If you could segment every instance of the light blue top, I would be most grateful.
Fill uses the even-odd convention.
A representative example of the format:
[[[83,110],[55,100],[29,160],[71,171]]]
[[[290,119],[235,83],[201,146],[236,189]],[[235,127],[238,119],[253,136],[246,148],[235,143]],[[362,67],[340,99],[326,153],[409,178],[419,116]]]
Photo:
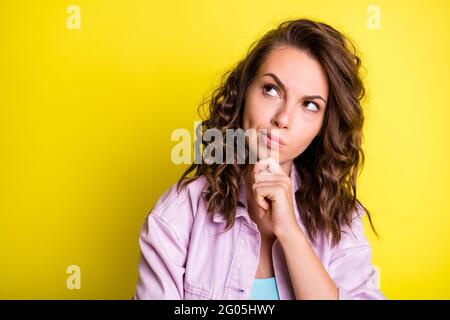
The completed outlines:
[[[251,300],[279,300],[279,295],[276,283],[275,276],[270,278],[255,278],[254,281],[251,293]]]

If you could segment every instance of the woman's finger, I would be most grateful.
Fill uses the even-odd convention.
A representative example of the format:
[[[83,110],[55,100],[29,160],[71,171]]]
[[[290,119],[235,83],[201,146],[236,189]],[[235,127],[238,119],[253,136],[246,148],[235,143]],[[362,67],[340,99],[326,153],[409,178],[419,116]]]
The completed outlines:
[[[270,207],[270,205],[268,201],[263,194],[255,192],[255,200],[258,205],[265,210],[268,210]]]
[[[254,179],[256,184],[257,182],[270,181],[278,181],[287,182],[291,179],[284,174],[277,174],[262,172],[261,172],[257,174],[256,173]]]
[[[266,170],[272,173],[283,173],[283,171],[281,167],[277,161],[273,158],[272,157],[268,157],[268,158],[258,161],[255,165],[253,169],[254,174],[258,172]]]

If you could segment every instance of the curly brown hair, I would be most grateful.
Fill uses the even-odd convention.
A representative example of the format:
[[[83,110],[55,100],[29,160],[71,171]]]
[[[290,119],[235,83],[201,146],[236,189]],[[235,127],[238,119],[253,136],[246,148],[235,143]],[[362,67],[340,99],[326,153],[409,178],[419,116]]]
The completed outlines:
[[[211,97],[199,106],[209,105],[209,116],[201,122],[201,131],[213,128],[220,130],[224,137],[227,129],[242,129],[242,119],[245,102],[245,94],[268,53],[278,46],[290,46],[304,51],[317,60],[323,67],[327,76],[330,92],[323,123],[319,133],[305,150],[293,162],[302,182],[295,194],[295,200],[310,240],[314,243],[317,233],[322,232],[331,237],[331,242],[334,247],[340,240],[344,225],[351,226],[354,211],[359,204],[367,215],[372,229],[377,236],[369,211],[357,200],[356,193],[357,177],[364,164],[365,157],[362,148],[364,114],[360,103],[365,94],[365,89],[360,75],[361,61],[351,40],[329,25],[308,19],[297,19],[283,22],[278,27],[267,32],[262,38],[251,45],[245,58],[223,75],[220,85],[212,93]],[[239,193],[239,181],[248,171],[250,166],[246,160],[244,164],[232,163],[208,164],[203,163],[192,163],[177,183],[177,190],[202,176],[206,177],[209,183],[205,199],[208,204],[208,212],[213,213],[215,209],[226,217],[227,222],[225,231],[231,228],[234,223]],[[202,141],[204,148],[212,142]],[[187,175],[195,170],[193,177]],[[247,148],[244,155],[248,158]]]

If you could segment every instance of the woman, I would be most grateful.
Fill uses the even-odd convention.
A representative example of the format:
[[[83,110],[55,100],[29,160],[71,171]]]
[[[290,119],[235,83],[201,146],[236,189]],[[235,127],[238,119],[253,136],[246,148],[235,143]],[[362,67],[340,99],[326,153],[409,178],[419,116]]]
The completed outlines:
[[[209,117],[201,123],[205,129],[218,128],[223,134],[228,129],[256,130],[270,157],[258,157],[256,164],[248,161],[255,146],[246,140],[245,163],[193,163],[177,183],[161,196],[145,220],[140,236],[139,278],[133,299],[385,299],[377,285],[377,275],[371,261],[371,247],[365,236],[361,219],[366,213],[375,233],[369,213],[356,197],[356,180],[364,161],[362,142],[363,112],[360,102],[364,95],[364,86],[359,75],[360,61],[351,42],[331,26],[306,19],[285,21],[252,46],[247,55],[233,70],[224,76],[221,86],[214,91],[209,102],[210,110]],[[202,142],[206,146],[212,142]]]

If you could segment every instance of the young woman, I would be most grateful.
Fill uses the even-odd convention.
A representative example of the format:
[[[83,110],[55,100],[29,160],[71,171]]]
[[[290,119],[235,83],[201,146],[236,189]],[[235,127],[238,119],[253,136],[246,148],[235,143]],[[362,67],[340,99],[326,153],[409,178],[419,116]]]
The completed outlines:
[[[225,134],[226,129],[256,129],[267,150],[276,150],[276,155],[257,159],[256,163],[249,163],[250,145],[246,139],[245,162],[192,164],[179,181],[161,196],[145,220],[140,235],[139,279],[133,299],[385,299],[377,285],[377,274],[371,262],[371,247],[364,234],[362,219],[366,213],[374,231],[369,213],[356,197],[357,176],[364,163],[362,143],[363,111],[360,102],[365,92],[359,73],[361,61],[350,41],[330,25],[306,19],[286,21],[270,31],[251,47],[246,57],[224,76],[221,86],[214,91],[209,101],[210,115],[202,123],[204,129],[216,128]]]

